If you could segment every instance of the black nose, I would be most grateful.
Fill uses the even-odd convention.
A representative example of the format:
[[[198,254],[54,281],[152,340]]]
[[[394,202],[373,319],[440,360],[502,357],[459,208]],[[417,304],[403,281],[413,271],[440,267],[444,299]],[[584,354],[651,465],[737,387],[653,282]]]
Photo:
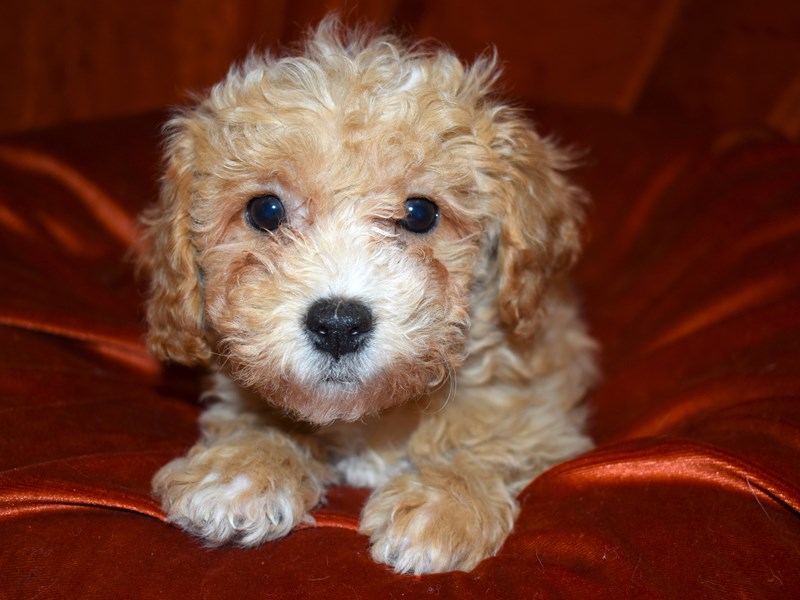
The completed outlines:
[[[316,301],[308,310],[305,321],[305,325],[316,348],[331,355],[337,360],[346,354],[356,352],[366,341],[373,328],[373,317],[370,308],[360,301],[331,298]]]

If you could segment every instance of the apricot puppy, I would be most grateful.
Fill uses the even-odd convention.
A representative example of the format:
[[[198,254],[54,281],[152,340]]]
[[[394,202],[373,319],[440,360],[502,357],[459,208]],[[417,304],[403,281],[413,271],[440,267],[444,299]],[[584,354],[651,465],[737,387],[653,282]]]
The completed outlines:
[[[492,95],[498,71],[491,56],[466,67],[448,50],[408,44],[395,37],[346,30],[332,17],[311,32],[296,56],[253,55],[194,106],[178,113],[167,125],[166,168],[160,201],[144,214],[147,247],[142,261],[151,279],[147,302],[148,344],[155,357],[208,366],[213,373],[201,422],[202,437],[187,455],[164,465],[152,482],[169,520],[211,544],[255,545],[288,534],[297,524],[314,521],[308,512],[323,501],[326,485],[341,484],[375,488],[362,513],[361,531],[371,539],[371,556],[401,572],[422,573],[469,569],[498,550],[512,528],[519,508],[515,496],[543,469],[590,448],[579,401],[594,378],[593,343],[584,330],[566,275],[579,253],[583,195],[562,174],[568,159],[549,141],[539,136],[520,113]]]

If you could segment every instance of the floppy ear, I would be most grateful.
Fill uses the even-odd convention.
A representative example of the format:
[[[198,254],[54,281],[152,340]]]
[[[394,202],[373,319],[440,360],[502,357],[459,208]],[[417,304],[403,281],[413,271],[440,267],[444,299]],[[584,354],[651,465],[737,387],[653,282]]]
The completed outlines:
[[[583,216],[584,193],[566,179],[562,172],[571,166],[570,158],[550,141],[539,137],[528,122],[516,110],[500,109],[493,115],[497,127],[493,147],[500,157],[503,183],[502,202],[498,254],[499,278],[498,315],[514,343],[529,342],[535,334],[541,310],[540,301],[552,280],[572,266],[580,253]]]
[[[167,163],[158,202],[144,213],[142,220],[145,227],[144,238],[145,246],[139,265],[150,276],[146,307],[146,315],[148,323],[147,343],[150,351],[156,358],[174,360],[186,365],[204,364],[210,359],[210,349],[203,336],[203,304],[201,283],[191,236],[192,164],[194,152],[190,128],[191,117],[181,115],[172,119],[166,129],[168,133],[166,148]]]

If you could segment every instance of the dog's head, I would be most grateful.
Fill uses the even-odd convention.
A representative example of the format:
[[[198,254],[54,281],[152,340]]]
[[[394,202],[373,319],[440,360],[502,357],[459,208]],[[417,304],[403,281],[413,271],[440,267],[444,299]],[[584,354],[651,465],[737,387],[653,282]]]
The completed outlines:
[[[145,214],[147,249],[142,260],[151,277],[147,309],[150,349],[157,357],[189,364],[217,362],[242,384],[299,417],[316,423],[357,418],[427,393],[443,383],[465,359],[476,319],[504,332],[510,346],[522,349],[535,333],[540,299],[550,280],[572,263],[579,249],[580,193],[561,176],[565,158],[546,140],[539,137],[520,114],[491,95],[498,70],[491,56],[466,67],[446,49],[420,49],[388,36],[373,37],[344,31],[335,19],[327,19],[309,37],[302,53],[292,57],[251,56],[196,106],[177,114],[167,126],[166,167],[160,202]]]

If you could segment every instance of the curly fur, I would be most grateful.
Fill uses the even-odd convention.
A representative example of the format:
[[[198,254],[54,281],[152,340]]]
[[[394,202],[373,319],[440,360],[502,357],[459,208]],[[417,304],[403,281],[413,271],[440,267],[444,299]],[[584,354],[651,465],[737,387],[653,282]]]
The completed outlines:
[[[212,543],[254,544],[285,535],[321,501],[327,484],[344,483],[376,487],[362,515],[362,531],[371,537],[373,557],[405,573],[470,569],[481,559],[496,552],[513,526],[517,493],[543,469],[589,448],[579,401],[595,377],[592,340],[586,334],[566,275],[579,254],[583,195],[563,174],[570,161],[552,142],[539,136],[520,112],[495,96],[496,59],[488,55],[467,67],[446,49],[410,44],[396,37],[344,29],[335,17],[322,21],[295,56],[252,55],[195,105],[176,114],[167,126],[166,165],[160,201],[144,214],[148,247],[142,263],[151,276],[147,306],[148,346],[157,358],[207,366],[216,374],[209,393],[215,400],[202,418],[203,438],[190,453],[161,469],[153,483],[170,520]],[[365,347],[337,361],[315,348],[304,331],[303,316],[318,298],[357,298],[375,313],[375,326]],[[250,198],[268,193],[282,198],[288,222],[266,233],[249,226],[243,214]],[[433,199],[441,213],[433,231],[417,235],[398,226],[408,196]],[[287,425],[287,417],[315,425],[309,433]]]

